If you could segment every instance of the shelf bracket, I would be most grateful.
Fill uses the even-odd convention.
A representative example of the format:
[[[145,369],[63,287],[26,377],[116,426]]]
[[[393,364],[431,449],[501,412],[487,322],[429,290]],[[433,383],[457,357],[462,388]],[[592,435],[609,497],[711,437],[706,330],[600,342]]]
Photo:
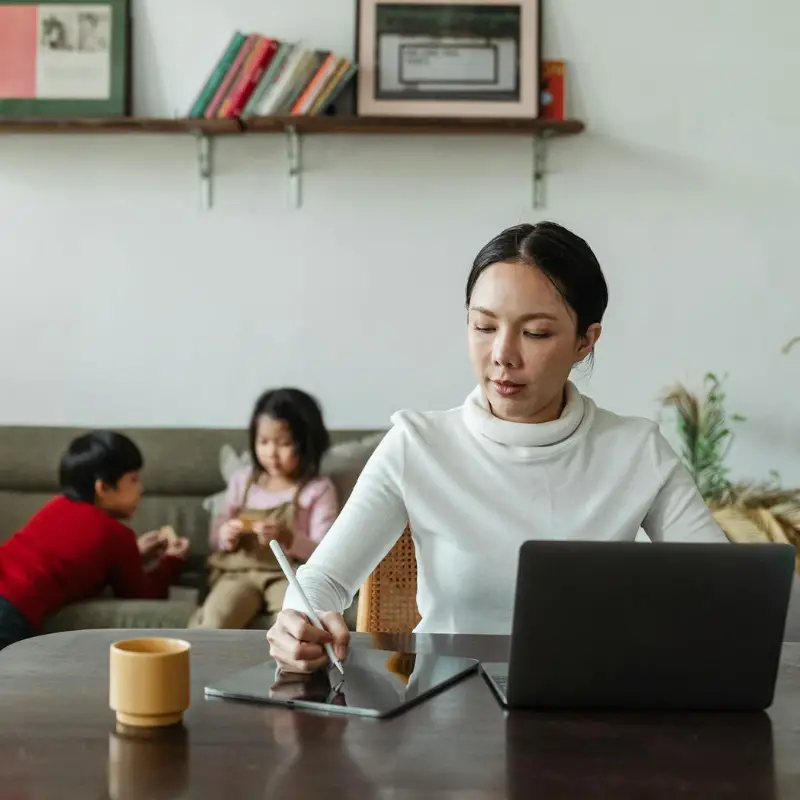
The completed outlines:
[[[547,133],[535,134],[533,141],[533,208],[537,210],[544,208],[546,203],[545,192],[545,181],[547,161]]]
[[[302,201],[301,183],[302,163],[302,145],[301,138],[295,126],[288,126],[286,130],[287,136],[288,160],[288,169],[290,200],[292,208],[300,208]]]
[[[212,187],[212,142],[211,137],[203,133],[197,134],[198,154],[198,169],[200,184],[200,194],[201,208],[204,210],[211,210],[213,198]]]

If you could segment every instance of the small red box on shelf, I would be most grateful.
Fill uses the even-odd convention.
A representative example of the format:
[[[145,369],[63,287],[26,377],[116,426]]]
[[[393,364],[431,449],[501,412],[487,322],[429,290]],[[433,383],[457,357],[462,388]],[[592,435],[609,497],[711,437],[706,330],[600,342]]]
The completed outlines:
[[[540,118],[551,120],[565,120],[565,101],[566,65],[564,61],[558,60],[544,60],[541,66],[541,109]]]

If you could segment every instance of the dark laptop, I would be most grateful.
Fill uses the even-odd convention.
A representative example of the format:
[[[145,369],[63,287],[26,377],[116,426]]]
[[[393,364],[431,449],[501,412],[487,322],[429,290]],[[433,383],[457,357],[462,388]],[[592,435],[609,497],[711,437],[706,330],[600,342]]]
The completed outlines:
[[[509,664],[484,663],[481,670],[503,704],[509,708],[714,711],[764,710],[772,704],[795,565],[795,547],[785,544],[719,544],[534,541],[523,544],[520,551]]]

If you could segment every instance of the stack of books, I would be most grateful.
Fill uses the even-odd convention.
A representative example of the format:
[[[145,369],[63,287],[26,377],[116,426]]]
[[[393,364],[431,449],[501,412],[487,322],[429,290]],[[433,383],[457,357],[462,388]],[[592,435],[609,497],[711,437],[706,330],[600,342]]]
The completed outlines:
[[[236,31],[196,98],[189,112],[189,118],[222,119],[280,115],[318,115],[326,111],[356,72],[356,65],[350,60],[330,52],[308,48],[299,42],[287,42],[253,33],[247,34]]]

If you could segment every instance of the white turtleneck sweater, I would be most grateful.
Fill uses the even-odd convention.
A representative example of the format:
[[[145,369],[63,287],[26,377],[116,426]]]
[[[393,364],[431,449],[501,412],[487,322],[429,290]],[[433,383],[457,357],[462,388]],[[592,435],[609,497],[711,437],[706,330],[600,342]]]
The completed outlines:
[[[618,416],[599,408],[568,383],[567,402],[559,420],[540,424],[513,423],[494,418],[479,388],[460,407],[442,412],[399,412],[392,417],[393,424],[364,469],[345,507],[306,565],[298,570],[298,579],[316,611],[344,611],[367,576],[393,546],[409,520],[417,555],[419,632],[507,634],[511,627],[519,547],[530,539],[633,541],[641,527],[652,541],[727,542],[678,457],[651,420]],[[283,607],[304,610],[301,601],[290,588]]]

